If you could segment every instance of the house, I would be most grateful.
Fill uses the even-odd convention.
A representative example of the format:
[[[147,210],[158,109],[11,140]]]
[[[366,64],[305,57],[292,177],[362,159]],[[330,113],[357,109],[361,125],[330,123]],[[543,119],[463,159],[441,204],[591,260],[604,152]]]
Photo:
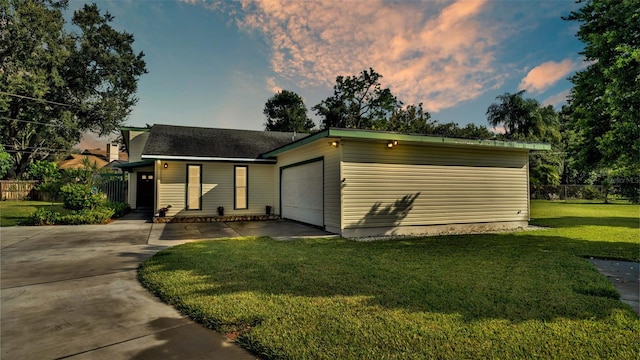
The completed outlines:
[[[58,162],[59,169],[73,169],[84,168],[86,162],[88,161],[90,164],[95,165],[99,168],[107,168],[120,171],[115,165],[120,165],[126,163],[128,159],[128,156],[126,152],[120,152],[117,145],[113,144],[106,144],[106,151],[101,149],[85,149],[79,154],[71,154],[64,159]]]
[[[122,166],[129,174],[129,203],[133,208],[142,207],[158,208],[171,205],[167,217],[216,217],[218,207],[224,207],[224,216],[241,216],[264,215],[268,205],[280,217],[314,225],[347,237],[420,234],[520,228],[527,225],[529,218],[528,156],[530,150],[547,150],[551,147],[546,144],[460,139],[348,129],[327,129],[311,135],[303,134],[158,125],[149,128],[126,128],[122,130],[130,162]]]

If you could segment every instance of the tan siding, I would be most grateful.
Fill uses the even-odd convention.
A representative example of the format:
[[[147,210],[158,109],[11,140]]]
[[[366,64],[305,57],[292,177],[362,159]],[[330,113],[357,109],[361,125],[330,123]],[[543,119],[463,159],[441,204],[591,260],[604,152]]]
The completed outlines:
[[[342,165],[342,177],[346,179],[343,188],[343,228],[387,227],[521,221],[528,221],[527,173],[526,152],[430,146],[412,146],[406,143],[388,150],[383,143],[366,143],[350,142],[343,147],[345,161]],[[383,161],[387,163],[378,163],[372,161]]]
[[[469,166],[492,166],[522,168],[526,163],[526,151],[516,151],[498,148],[486,148],[455,146],[414,145],[401,143],[390,149],[386,147],[386,142],[365,142],[347,139],[343,141],[343,161],[348,162],[382,163],[397,164],[407,164]]]
[[[129,158],[129,162],[134,162],[141,161],[141,155],[149,135],[149,132],[135,131],[131,131],[130,133],[129,150],[128,148]]]
[[[274,197],[275,211],[280,211],[279,200],[280,168],[285,166],[320,157],[324,157],[324,224],[329,231],[339,232],[341,227],[340,216],[341,212],[340,187],[340,147],[335,148],[329,145],[332,139],[324,138],[313,143],[305,145],[288,152],[282,154],[278,156],[278,161],[274,175],[275,181]]]
[[[174,162],[168,161],[168,169],[160,168],[160,189],[159,206],[173,205],[167,216],[217,216],[217,208],[222,205],[225,210],[225,215],[259,215],[264,214],[266,205],[274,206],[272,201],[274,165],[268,165],[248,164],[249,184],[248,188],[249,198],[249,208],[244,210],[234,210],[234,163],[202,163],[202,210],[185,210],[186,192],[186,170],[187,164],[198,164],[193,162]]]

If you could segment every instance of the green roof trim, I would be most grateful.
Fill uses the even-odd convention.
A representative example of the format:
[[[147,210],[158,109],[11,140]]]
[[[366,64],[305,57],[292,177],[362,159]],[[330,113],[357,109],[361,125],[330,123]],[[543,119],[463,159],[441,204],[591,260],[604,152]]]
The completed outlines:
[[[151,130],[151,128],[145,127],[121,127],[120,130],[123,131],[140,131],[147,132]]]
[[[144,160],[135,162],[131,162],[122,164],[115,165],[113,166],[119,168],[123,169],[127,169],[146,166],[153,165],[155,161],[154,159],[146,159],[148,160]]]
[[[280,154],[323,138],[347,138],[369,140],[378,140],[382,141],[395,140],[400,142],[423,143],[448,145],[473,146],[493,147],[526,150],[551,150],[551,145],[544,143],[532,143],[492,140],[463,139],[424,135],[411,135],[384,131],[330,128],[317,133],[292,143],[263,154],[262,157],[274,157]]]

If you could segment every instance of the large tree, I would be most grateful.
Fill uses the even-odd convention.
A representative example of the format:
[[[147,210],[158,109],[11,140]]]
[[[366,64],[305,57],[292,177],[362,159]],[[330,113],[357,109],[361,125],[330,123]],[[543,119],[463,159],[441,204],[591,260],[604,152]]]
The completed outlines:
[[[362,72],[357,76],[337,76],[334,88],[334,94],[312,108],[322,119],[322,128],[334,127],[364,129],[371,129],[381,122],[386,120],[403,105],[391,92],[389,88],[383,88],[378,80],[383,77],[371,68]]]
[[[530,98],[524,98],[525,89],[513,94],[506,93],[497,97],[498,102],[490,105],[486,113],[489,124],[495,127],[504,127],[504,138],[512,140],[531,141],[541,141],[551,143],[553,151],[549,152],[533,152],[530,157],[530,185],[559,185],[563,170],[564,157],[561,139],[559,115],[551,106],[542,106],[537,100]]]
[[[595,170],[606,168],[620,171],[622,177],[631,174],[636,180],[640,171],[640,15],[640,0],[591,0],[585,1],[582,8],[570,14],[565,20],[574,21],[581,24],[576,36],[586,45],[582,53],[589,65],[583,70],[577,72],[571,79],[574,85],[570,96],[571,120],[577,134],[576,159],[587,169]]]
[[[307,116],[307,109],[302,98],[293,91],[285,90],[281,90],[266,101],[263,112],[266,117],[265,130],[268,131],[303,132],[307,132],[315,127],[314,122]]]
[[[525,89],[513,94],[507,93],[496,97],[497,103],[494,103],[489,106],[486,113],[489,124],[495,127],[503,127],[507,138],[526,140],[543,140],[548,141],[550,137],[559,137],[558,127],[559,125],[558,116],[552,106],[542,106],[537,100],[529,98],[524,98]]]
[[[114,30],[109,24],[114,18],[108,13],[102,14],[95,4],[87,5],[74,12],[71,22],[74,28],[65,25],[63,13],[67,8],[68,0],[0,0],[0,141],[13,158],[13,165],[9,172],[9,177],[21,177],[31,162],[70,148],[79,141],[82,133],[89,130],[104,136],[122,125],[136,103],[137,82],[140,76],[147,72],[143,53],[134,53],[132,46],[134,38],[131,34]]]

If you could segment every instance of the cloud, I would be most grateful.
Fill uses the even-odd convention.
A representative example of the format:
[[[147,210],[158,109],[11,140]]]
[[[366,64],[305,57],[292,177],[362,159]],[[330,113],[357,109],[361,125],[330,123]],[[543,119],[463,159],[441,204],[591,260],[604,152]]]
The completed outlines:
[[[270,92],[276,93],[280,92],[284,89],[278,85],[277,86],[276,79],[273,77],[268,77],[266,80],[267,90],[272,91]]]
[[[552,105],[553,107],[557,107],[561,104],[566,103],[567,99],[570,94],[571,89],[567,89],[559,93],[549,97],[543,101],[543,105]]]
[[[500,27],[487,17],[491,3],[485,0],[433,1],[390,1],[380,0],[358,1],[302,1],[274,0],[207,3],[201,0],[184,0],[217,11],[225,11],[239,28],[263,36],[271,46],[270,65],[277,76],[300,87],[322,86],[333,87],[337,75],[355,75],[371,67],[384,76],[382,80],[383,86],[388,86],[402,100],[408,103],[423,102],[426,109],[434,112],[477,97],[483,93],[501,86],[509,73],[496,64],[496,47],[501,39]]]
[[[531,69],[519,85],[520,90],[525,90],[536,93],[541,93],[565,77],[571,72],[576,70],[580,65],[576,64],[570,59],[566,59],[560,62],[549,61]]]

